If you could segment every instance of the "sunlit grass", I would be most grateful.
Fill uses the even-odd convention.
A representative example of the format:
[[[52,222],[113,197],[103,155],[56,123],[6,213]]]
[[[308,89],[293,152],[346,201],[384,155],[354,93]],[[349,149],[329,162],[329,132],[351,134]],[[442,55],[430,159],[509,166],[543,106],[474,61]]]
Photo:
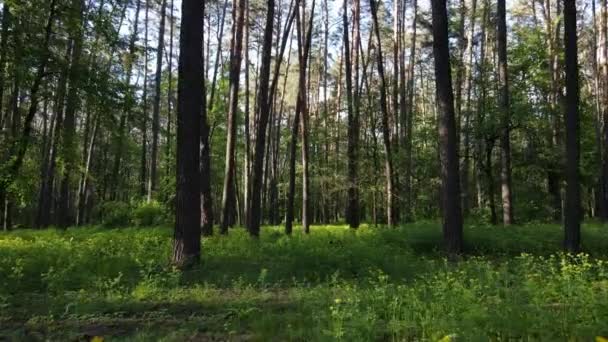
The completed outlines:
[[[49,337],[57,341],[98,334],[117,340],[242,339],[265,340],[437,340],[452,333],[461,340],[579,339],[589,340],[598,335],[608,335],[608,247],[606,226],[584,225],[583,238],[585,254],[570,257],[560,253],[562,230],[558,225],[532,225],[510,228],[479,226],[468,226],[465,232],[467,254],[457,263],[446,261],[441,252],[440,226],[429,221],[394,229],[364,226],[355,232],[344,226],[314,226],[310,235],[303,235],[297,226],[292,237],[285,236],[280,227],[265,227],[259,240],[250,239],[243,229],[232,229],[228,237],[218,236],[203,240],[203,262],[197,269],[182,273],[171,268],[169,261],[172,231],[169,227],[112,229],[94,227],[62,230],[21,230],[0,235],[0,335],[20,339]]]

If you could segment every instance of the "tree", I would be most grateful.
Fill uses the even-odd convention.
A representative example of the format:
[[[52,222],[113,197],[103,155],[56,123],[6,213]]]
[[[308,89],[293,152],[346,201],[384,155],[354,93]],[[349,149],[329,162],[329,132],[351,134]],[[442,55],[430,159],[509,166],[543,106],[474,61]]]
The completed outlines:
[[[201,208],[200,203],[200,166],[199,162],[200,126],[199,122],[203,103],[203,82],[204,78],[203,43],[203,32],[204,4],[196,0],[182,0],[182,22],[180,30],[180,50],[178,72],[177,137],[177,153],[176,160],[177,164],[175,224],[172,262],[179,267],[187,267],[199,261],[201,252],[200,231]]]
[[[59,226],[66,227],[73,223],[72,211],[72,200],[70,196],[71,179],[76,168],[76,156],[77,152],[76,139],[76,116],[80,100],[79,95],[81,85],[82,71],[81,57],[82,55],[84,35],[84,22],[83,18],[85,9],[85,5],[83,0],[72,0],[72,10],[76,18],[73,29],[73,45],[70,69],[68,75],[68,81],[69,85],[65,110],[64,126],[62,140],[62,155],[64,162],[63,177],[61,181],[59,212]]]
[[[227,140],[226,147],[224,181],[222,195],[222,210],[221,233],[226,235],[228,227],[231,225],[231,214],[235,209],[236,201],[236,197],[234,185],[235,167],[235,156],[238,102],[239,87],[240,81],[240,72],[242,56],[242,49],[244,18],[244,14],[246,6],[246,0],[235,0],[233,3],[233,32],[230,51],[229,90],[229,105],[227,117]]]
[[[576,0],[564,0],[564,29],[565,57],[566,81],[566,104],[564,113],[566,126],[566,153],[567,157],[566,170],[566,179],[567,183],[566,190],[565,223],[565,236],[564,245],[566,250],[574,253],[580,251],[580,222],[581,218],[580,189],[580,172],[579,168],[580,162],[580,122],[578,110],[579,102],[578,63]]]
[[[157,56],[155,82],[155,94],[153,106],[152,133],[151,159],[150,162],[150,176],[148,181],[147,194],[147,201],[150,202],[152,200],[153,192],[156,191],[158,179],[157,171],[158,157],[159,132],[160,128],[160,104],[161,92],[162,66],[164,43],[166,8],[167,2],[166,0],[162,0],[161,6],[159,31],[158,35]]]
[[[309,233],[309,221],[308,212],[309,208],[308,159],[307,100],[306,73],[309,54],[312,37],[312,28],[314,13],[315,1],[313,0],[308,25],[308,29],[304,26],[306,23],[304,19],[306,5],[304,1],[298,2],[301,6],[301,9],[296,5],[295,9],[298,50],[299,74],[298,72],[298,88],[294,120],[292,124],[291,139],[289,149],[289,183],[285,230],[288,235],[291,234],[294,214],[295,182],[295,165],[298,128],[302,129],[302,169],[303,167],[302,224],[305,233]]]
[[[343,26],[345,67],[346,95],[348,119],[348,184],[347,221],[351,228],[358,228],[359,224],[359,204],[357,180],[357,157],[358,119],[354,111],[354,106],[352,78],[352,63],[350,55],[350,45],[347,6],[347,0],[344,0],[343,13]],[[354,51],[358,51],[358,46],[354,46]],[[355,17],[357,14],[357,8],[355,8]]]
[[[500,141],[501,153],[500,164],[502,204],[503,210],[503,224],[510,225],[514,223],[512,192],[511,148],[510,135],[511,128],[509,86],[507,62],[507,48],[506,41],[507,37],[506,14],[505,0],[498,0],[497,5],[497,38],[498,60],[499,84],[499,104],[501,120],[501,128]]]
[[[252,190],[247,189],[251,194],[251,204],[250,204],[248,228],[250,235],[255,237],[259,236],[261,213],[261,194],[263,170],[264,153],[266,148],[266,135],[270,109],[269,94],[270,70],[274,17],[274,0],[268,0],[267,5],[266,24],[263,39],[262,56],[256,105],[257,105],[256,111],[258,119],[258,123],[256,132],[255,147],[252,174]]]
[[[460,187],[458,165],[458,144],[457,140],[452,86],[448,34],[448,24],[446,2],[442,0],[431,0],[433,27],[433,51],[435,70],[436,93],[439,118],[439,135],[442,189],[443,235],[446,251],[450,254],[457,254],[461,252],[463,242],[462,231],[463,227],[460,196]]]
[[[370,4],[373,22],[374,32],[376,40],[376,57],[378,72],[380,80],[380,107],[382,115],[382,121],[383,139],[385,155],[385,175],[386,179],[387,223],[391,227],[396,223],[395,206],[395,196],[394,192],[395,188],[392,151],[391,144],[391,133],[388,109],[387,96],[387,90],[384,69],[384,60],[382,50],[380,30],[377,17],[377,7],[374,0],[370,0]]]

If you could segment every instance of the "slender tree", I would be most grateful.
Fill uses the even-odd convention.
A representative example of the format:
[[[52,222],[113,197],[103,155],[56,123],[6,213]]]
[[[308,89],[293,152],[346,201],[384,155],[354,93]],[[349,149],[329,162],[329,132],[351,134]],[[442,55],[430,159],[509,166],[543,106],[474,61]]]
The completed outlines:
[[[224,181],[222,195],[222,210],[221,233],[226,235],[228,227],[231,225],[231,214],[234,210],[236,205],[236,190],[234,186],[235,180],[235,150],[236,144],[238,100],[240,80],[240,74],[242,55],[242,49],[244,18],[244,14],[246,6],[246,0],[235,0],[233,3],[233,31],[230,51],[229,90],[229,104],[227,118],[227,138],[225,160],[225,164]]]
[[[383,139],[385,155],[386,198],[387,204],[386,213],[387,211],[387,223],[390,227],[397,223],[394,211],[395,204],[393,158],[392,154],[390,122],[389,117],[387,95],[387,91],[384,68],[384,60],[382,52],[380,29],[378,24],[377,13],[378,8],[374,0],[370,0],[370,6],[372,15],[375,38],[376,38],[376,55],[378,74],[380,81],[380,104],[382,115],[382,121]]]
[[[347,221],[351,228],[358,228],[359,224],[359,205],[357,179],[357,134],[358,130],[356,117],[354,112],[353,103],[352,67],[350,43],[349,33],[347,0],[344,0],[343,11],[343,31],[345,70],[346,94],[348,121],[348,197],[346,215]],[[353,50],[357,52],[358,48],[356,45]]]
[[[501,151],[500,162],[501,186],[503,217],[503,224],[510,225],[514,223],[514,212],[512,196],[511,144],[510,137],[511,125],[509,84],[507,62],[507,38],[506,11],[505,0],[497,0],[497,36],[499,87],[499,103],[501,127],[500,142]]]
[[[259,236],[261,213],[261,195],[262,181],[264,155],[266,147],[266,135],[270,109],[269,94],[270,71],[275,4],[273,0],[268,0],[267,5],[266,24],[264,32],[261,64],[257,97],[257,102],[256,114],[258,122],[256,133],[255,146],[252,175],[252,180],[251,203],[249,213],[248,229],[250,234],[255,237]]]
[[[162,0],[160,14],[160,21],[158,37],[155,85],[155,94],[153,106],[152,133],[151,159],[150,162],[150,176],[148,180],[147,195],[147,201],[150,202],[157,187],[158,179],[157,171],[158,157],[159,134],[160,126],[160,108],[161,92],[162,70],[162,65],[164,45],[165,23],[167,0]]]
[[[76,117],[80,104],[79,92],[81,91],[82,81],[82,65],[81,58],[83,50],[84,30],[84,18],[85,5],[83,0],[72,0],[72,10],[77,19],[73,29],[73,45],[70,69],[68,75],[68,81],[69,85],[66,103],[63,134],[62,139],[62,155],[64,163],[63,173],[61,183],[59,209],[59,226],[66,227],[73,223],[73,217],[71,212],[72,206],[72,202],[70,190],[72,176],[77,167],[76,124]]]

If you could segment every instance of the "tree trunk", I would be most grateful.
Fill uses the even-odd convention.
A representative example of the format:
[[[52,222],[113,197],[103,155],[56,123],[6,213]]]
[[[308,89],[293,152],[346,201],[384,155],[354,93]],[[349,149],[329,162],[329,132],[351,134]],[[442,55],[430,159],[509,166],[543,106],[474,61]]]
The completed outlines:
[[[514,223],[511,176],[511,154],[510,131],[511,120],[510,115],[510,102],[509,85],[507,65],[507,50],[506,41],[507,37],[506,12],[505,0],[498,0],[497,11],[497,44],[498,54],[499,90],[499,102],[501,129],[500,141],[501,151],[501,190],[503,214],[503,225],[510,225]]]
[[[73,206],[71,195],[72,177],[74,172],[77,168],[76,124],[76,117],[80,104],[79,92],[82,84],[80,81],[82,69],[81,57],[83,48],[84,30],[84,9],[85,5],[83,0],[73,0],[72,4],[74,11],[77,15],[78,24],[73,33],[73,41],[72,60],[68,77],[69,86],[67,96],[62,143],[64,167],[61,183],[59,210],[59,218],[58,222],[60,227],[66,228],[73,223],[74,216],[72,212]]]
[[[251,204],[249,212],[249,216],[248,229],[251,236],[258,237],[260,231],[261,209],[261,193],[264,155],[266,146],[266,132],[271,104],[269,101],[269,91],[270,69],[275,5],[274,0],[267,0],[267,7],[266,24],[264,32],[261,64],[257,97],[257,106],[256,110],[258,123],[256,133],[254,157],[252,173],[251,196]]]
[[[235,155],[238,103],[240,71],[241,65],[244,18],[244,13],[246,5],[246,0],[235,0],[233,3],[233,33],[231,43],[231,47],[229,79],[229,105],[227,119],[227,138],[225,160],[225,164],[224,181],[222,195],[222,210],[221,233],[226,235],[228,227],[231,225],[231,213],[234,212],[236,203],[236,190],[234,186],[235,164]]]
[[[124,143],[127,127],[127,123],[132,113],[133,105],[135,101],[135,92],[131,88],[131,78],[134,65],[136,61],[136,56],[135,45],[137,40],[138,32],[139,13],[142,1],[138,0],[136,4],[135,16],[132,33],[130,37],[128,59],[126,69],[126,82],[127,93],[125,100],[124,107],[120,117],[116,155],[113,164],[112,177],[115,181],[113,185],[113,189],[110,197],[114,200],[118,197],[118,189],[122,188],[119,181],[120,177],[120,168],[123,156],[124,148]]]
[[[600,58],[601,62],[601,79],[600,83],[602,91],[601,92],[601,116],[603,129],[602,134],[602,150],[604,155],[601,175],[602,183],[602,188],[600,192],[600,208],[604,207],[604,216],[601,218],[603,222],[608,222],[608,0],[602,0],[600,14],[601,18],[600,33],[600,42],[599,46],[602,57]]]
[[[66,65],[62,70],[58,78],[57,84],[57,88],[55,96],[54,112],[55,122],[50,141],[51,141],[48,154],[48,159],[45,164],[45,171],[41,181],[38,208],[35,226],[39,228],[44,228],[49,226],[52,222],[51,215],[55,178],[56,163],[57,157],[63,125],[63,120],[65,96],[67,88],[67,78],[68,68]],[[71,54],[71,47],[68,46],[65,56],[67,60]]]
[[[415,84],[416,45],[418,12],[417,0],[413,0],[413,4],[412,35],[411,40],[407,90],[407,109],[402,103],[402,113],[407,117],[403,119],[406,127],[404,135],[405,141],[404,145],[405,153],[405,178],[404,183],[405,199],[405,211],[404,218],[405,222],[411,222],[413,219],[412,206],[413,208],[412,195],[412,154],[413,132],[413,121],[415,102],[414,104]],[[405,70],[401,70],[402,78],[405,82]],[[402,59],[402,65],[405,66],[405,55]]]
[[[166,174],[170,174],[172,167],[171,163],[172,145],[173,140],[172,133],[172,126],[174,102],[173,77],[173,62],[174,48],[173,50],[175,20],[174,11],[174,0],[171,0],[170,6],[169,21],[170,28],[169,37],[169,45],[168,68],[168,83],[167,106],[167,125],[165,155]],[[206,98],[205,100],[205,106],[206,104]]]
[[[358,149],[357,143],[358,141],[358,118],[354,109],[353,87],[352,82],[352,68],[353,64],[350,57],[350,48],[349,44],[350,40],[348,33],[348,18],[347,1],[344,0],[343,13],[344,39],[345,74],[346,86],[346,97],[347,103],[348,125],[348,197],[346,215],[346,219],[351,228],[358,229],[360,216],[359,209],[359,196],[357,175],[358,167],[357,163]],[[353,52],[358,54],[358,46],[357,42],[358,34],[358,29],[355,22],[352,27],[355,33]],[[357,21],[359,0],[355,0],[353,4],[354,21]],[[356,80],[355,85],[358,89],[358,80]],[[354,68],[358,68],[357,63]]]
[[[157,188],[158,178],[157,172],[158,156],[159,133],[160,127],[160,106],[161,92],[162,70],[162,58],[164,47],[165,21],[166,7],[167,0],[162,0],[160,15],[160,22],[158,38],[155,83],[155,95],[153,107],[152,132],[151,161],[150,159],[150,176],[148,180],[147,195],[147,201],[150,202]]]
[[[432,0],[433,38],[433,48],[437,104],[439,115],[439,134],[442,189],[443,232],[446,251],[451,255],[462,253],[463,237],[459,174],[458,167],[458,143],[456,129],[450,62],[448,35],[448,24],[446,2],[441,0]]]
[[[466,217],[468,215],[470,207],[470,185],[469,187],[471,158],[470,159],[471,121],[472,84],[473,70],[473,50],[475,29],[476,11],[477,0],[472,0],[469,16],[469,29],[466,40],[466,49],[463,62],[464,64],[464,74],[463,91],[465,98],[464,105],[460,111],[464,121],[463,133],[463,147],[464,149],[463,164],[461,172],[462,196],[462,202],[463,216]]]
[[[179,267],[186,267],[199,262],[201,251],[200,228],[201,213],[200,198],[200,163],[199,159],[201,110],[203,105],[203,90],[204,72],[203,49],[203,23],[204,15],[203,4],[196,0],[182,0],[182,22],[180,30],[180,52],[178,70],[177,138],[177,148],[176,210],[172,262]]]
[[[580,190],[580,172],[579,168],[580,160],[580,123],[578,110],[579,98],[577,33],[576,0],[564,0],[564,29],[566,84],[566,101],[565,112],[566,134],[566,153],[567,157],[566,170],[566,185],[565,235],[564,246],[567,251],[574,253],[580,251],[580,227],[581,213]]]
[[[11,14],[9,5],[5,3],[3,7],[1,28],[0,35],[0,130],[2,129],[5,120],[2,116],[3,110],[4,94],[5,72],[6,58],[8,50],[9,28],[11,21]]]
[[[140,166],[140,193],[142,197],[147,194],[147,158],[148,132],[147,134],[148,120],[148,69],[147,67],[149,62],[148,57],[148,35],[149,13],[149,0],[145,0],[144,43],[144,62],[143,66],[144,70],[144,74],[142,100],[142,104],[143,108],[142,112],[142,125],[141,129],[142,139]]]
[[[384,70],[383,57],[381,45],[381,39],[377,16],[377,8],[375,0],[370,0],[370,4],[373,22],[377,48],[376,57],[377,61],[378,75],[380,79],[380,104],[382,115],[383,137],[385,156],[385,166],[387,210],[387,222],[388,226],[392,226],[397,223],[394,211],[395,203],[393,190],[395,191],[393,177],[394,179],[393,160],[391,150],[391,138],[387,98],[387,90]]]

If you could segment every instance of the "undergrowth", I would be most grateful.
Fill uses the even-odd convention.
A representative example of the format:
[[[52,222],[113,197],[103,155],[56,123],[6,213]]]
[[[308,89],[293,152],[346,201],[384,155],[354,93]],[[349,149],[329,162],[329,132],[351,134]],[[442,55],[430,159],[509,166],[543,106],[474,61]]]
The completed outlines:
[[[440,227],[433,223],[419,223],[395,229],[363,227],[354,232],[343,226],[314,226],[309,236],[297,232],[291,237],[285,236],[278,227],[264,227],[260,240],[253,240],[241,229],[232,229],[228,235],[203,239],[203,261],[196,269],[181,273],[169,266],[172,230],[168,227],[111,229],[100,227],[76,228],[66,230],[22,230],[0,234],[0,338],[38,340],[70,340],[91,336],[103,336],[108,340],[169,340],[350,341],[434,341],[450,336],[451,340],[471,341],[552,340],[592,340],[595,336],[608,335],[608,247],[606,227],[586,224],[583,228],[584,253],[576,256],[561,254],[562,229],[555,225],[533,225],[510,228],[468,226],[465,231],[466,253],[459,262],[447,261],[440,251]]]

